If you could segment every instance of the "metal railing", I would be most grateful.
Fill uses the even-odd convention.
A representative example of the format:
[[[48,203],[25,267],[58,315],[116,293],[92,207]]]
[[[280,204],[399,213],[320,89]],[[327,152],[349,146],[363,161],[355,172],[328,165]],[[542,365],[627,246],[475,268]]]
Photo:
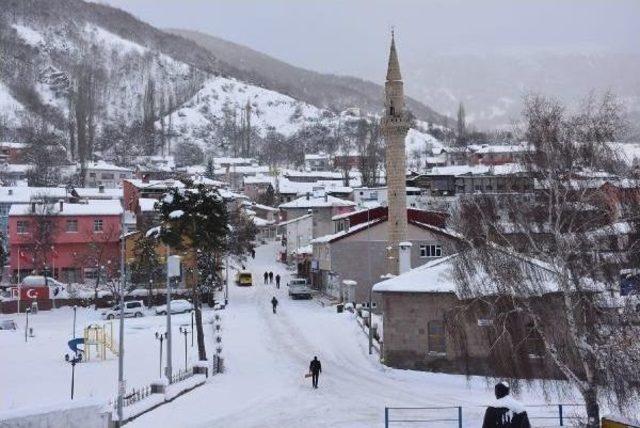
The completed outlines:
[[[433,425],[463,428],[463,406],[436,406],[434,407],[385,407],[384,417],[385,423],[385,428],[396,426],[435,426]],[[584,412],[569,411],[573,408],[584,408],[582,404],[543,404],[525,406],[530,421],[541,421],[542,425],[536,424],[537,428],[563,427],[582,418]],[[476,411],[472,411],[474,420],[468,422],[477,425],[477,418],[485,406],[471,406]]]
[[[183,381],[193,376],[193,369],[186,369],[184,370],[180,370],[177,372],[172,374],[170,383],[172,384]]]

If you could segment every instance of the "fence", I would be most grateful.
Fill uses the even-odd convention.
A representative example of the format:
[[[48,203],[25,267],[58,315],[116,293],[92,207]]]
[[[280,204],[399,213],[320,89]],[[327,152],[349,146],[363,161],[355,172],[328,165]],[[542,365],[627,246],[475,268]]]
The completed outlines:
[[[194,369],[188,369],[186,370],[180,370],[176,373],[173,373],[171,377],[171,381],[170,383],[172,384],[183,381],[189,378],[194,375],[193,370]]]
[[[450,406],[448,407],[385,407],[385,428],[404,426],[430,426],[455,427],[462,428],[465,422],[463,417],[465,413],[462,406]],[[561,404],[545,405],[532,405],[526,406],[530,421],[537,421],[535,427],[540,428],[560,427],[569,426],[580,419],[584,413],[575,410],[584,408],[581,404]],[[471,413],[474,420],[469,422],[473,426],[477,425],[479,416],[483,410],[479,407],[475,407]]]

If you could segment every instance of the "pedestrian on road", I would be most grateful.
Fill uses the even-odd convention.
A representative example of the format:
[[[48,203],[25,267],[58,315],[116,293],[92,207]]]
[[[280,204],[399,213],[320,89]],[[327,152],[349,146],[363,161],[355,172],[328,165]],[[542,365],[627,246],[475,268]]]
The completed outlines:
[[[272,285],[273,281],[273,273],[271,270],[268,274],[269,279],[269,283],[271,283]]]
[[[278,301],[275,296],[274,296],[271,301],[272,305],[273,313],[276,314],[276,310],[278,303]]]
[[[251,253],[252,259],[255,259],[255,249],[251,249]]]
[[[264,274],[264,284],[268,284],[268,272],[265,271]]]
[[[486,410],[482,428],[531,428],[525,407],[519,402],[509,395],[509,385],[504,382],[500,382],[495,387],[495,392],[496,400]]]
[[[279,289],[280,287],[280,280],[281,278],[279,274],[276,274],[275,278],[276,284],[276,288]]]
[[[321,364],[316,355],[314,358],[310,363],[309,370],[311,372],[312,376],[312,384],[313,388],[318,388],[318,382],[319,374],[320,374],[322,370],[321,368]]]

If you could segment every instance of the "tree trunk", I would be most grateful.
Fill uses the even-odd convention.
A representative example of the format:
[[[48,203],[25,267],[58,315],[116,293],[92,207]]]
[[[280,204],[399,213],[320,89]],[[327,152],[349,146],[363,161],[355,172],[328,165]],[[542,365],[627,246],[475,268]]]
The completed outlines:
[[[599,413],[599,409],[597,393],[597,387],[594,385],[590,385],[588,389],[582,392],[584,400],[588,418],[586,428],[597,428],[600,426],[599,421],[600,418]]]
[[[201,303],[201,299],[200,292],[196,291],[194,294],[194,301],[195,319],[196,331],[198,350],[198,356],[199,361],[206,361],[206,353],[204,335],[202,320]]]

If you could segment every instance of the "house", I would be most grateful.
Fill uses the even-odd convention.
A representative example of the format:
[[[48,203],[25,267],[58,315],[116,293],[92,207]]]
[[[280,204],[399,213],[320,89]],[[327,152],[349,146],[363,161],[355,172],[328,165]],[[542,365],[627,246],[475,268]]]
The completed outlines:
[[[52,277],[66,283],[83,282],[97,278],[98,274],[111,275],[119,268],[119,243],[121,232],[121,218],[123,210],[120,200],[90,200],[79,203],[68,203],[61,200],[57,202],[44,201],[13,205],[9,212],[9,232],[10,264],[13,275],[19,278],[28,275],[32,272],[41,273],[48,271]]]
[[[30,204],[34,200],[54,202],[61,200],[69,202],[78,201],[85,199],[100,200],[121,200],[123,193],[122,189],[86,188],[41,187],[14,186],[12,187],[0,187],[0,232],[6,237],[8,236],[8,223],[9,211],[13,205],[25,205]],[[7,238],[4,243],[6,250],[7,244]]]
[[[270,173],[270,168],[267,166],[260,166],[256,164],[250,165],[244,165],[230,164],[223,167],[216,167],[214,173],[214,179],[229,183],[230,188],[235,189],[240,189],[243,187],[245,178],[260,175],[266,175]]]
[[[280,205],[281,219],[285,221],[306,215],[310,212],[313,214],[313,237],[323,236],[333,232],[332,218],[337,215],[353,211],[355,206],[353,202],[337,198],[326,193],[318,192],[314,194],[308,193],[304,196],[289,202]]]
[[[174,188],[185,188],[184,184],[180,181],[171,179],[165,180],[151,180],[146,177],[142,179],[125,179],[123,182],[123,188],[124,206],[126,210],[136,213],[140,213],[140,199],[150,199],[159,200],[165,193]]]
[[[98,187],[102,186],[106,188],[112,188],[121,187],[123,179],[129,179],[133,178],[134,172],[132,169],[119,166],[102,161],[95,161],[87,164],[85,170],[85,186]]]
[[[386,207],[379,207],[369,210],[363,210],[352,213],[334,217],[334,233],[312,239],[313,254],[311,282],[313,287],[337,298],[346,298],[342,285],[346,281],[356,281],[355,291],[348,296],[359,304],[368,301],[371,288],[382,276],[388,274],[388,220]],[[417,266],[453,253],[458,237],[445,228],[446,215],[408,208],[407,213],[408,222],[407,240],[411,245],[409,250],[410,266]],[[374,296],[375,302],[380,299]]]
[[[264,175],[260,175],[244,177],[243,180],[243,193],[252,200],[258,200],[270,191],[275,193],[276,179],[272,176]]]
[[[497,287],[482,269],[476,274],[483,278],[483,290],[478,299],[461,298],[459,290],[460,278],[456,263],[460,255],[456,253],[427,263],[395,277],[379,282],[373,287],[373,292],[382,297],[383,321],[383,358],[386,365],[398,368],[483,376],[508,377],[510,373],[497,371],[492,361],[501,357],[495,354],[492,345],[500,333],[494,326],[493,320],[483,300],[494,302],[502,297]],[[522,334],[519,346],[513,350],[520,362],[529,368],[531,377],[559,377],[560,375],[552,362],[543,357],[544,351],[540,338],[530,327],[531,320],[514,310],[512,335]],[[538,296],[518,296],[529,301],[529,305],[540,305],[551,312],[562,313],[558,287],[551,272],[542,262],[522,258],[504,253],[505,259],[525,264],[536,273],[535,277],[540,279]],[[552,334],[558,337],[568,330],[566,321],[559,317]],[[514,296],[507,296],[506,303]]]
[[[279,260],[283,262],[288,262],[299,248],[305,247],[309,245],[313,236],[313,214],[309,213],[304,215],[296,217],[290,220],[279,222],[277,228],[277,234],[282,236],[282,248],[280,252]]]
[[[336,181],[340,182],[344,179],[340,172],[326,171],[302,171],[288,170],[283,172],[283,177],[291,182],[298,183],[315,183],[322,180],[325,181]]]
[[[388,187],[376,187],[372,188],[364,187],[357,187],[353,189],[353,199],[357,206],[361,206],[363,205],[372,206],[378,205],[383,206],[388,206],[388,200],[387,195],[388,191]],[[407,198],[406,196],[407,206],[413,208],[421,208],[421,195],[423,190],[418,187],[407,187],[406,190]]]
[[[28,145],[24,143],[12,142],[0,142],[0,155],[7,163],[14,164],[19,164],[23,162],[23,158],[24,152]]]
[[[305,154],[304,161],[304,167],[305,171],[326,171],[331,169],[331,160],[329,155],[321,152],[316,154]]]
[[[483,144],[481,145],[473,145],[469,146],[468,164],[473,165],[500,165],[510,163],[521,163],[527,155],[531,153],[533,149],[526,144],[496,145]]]

